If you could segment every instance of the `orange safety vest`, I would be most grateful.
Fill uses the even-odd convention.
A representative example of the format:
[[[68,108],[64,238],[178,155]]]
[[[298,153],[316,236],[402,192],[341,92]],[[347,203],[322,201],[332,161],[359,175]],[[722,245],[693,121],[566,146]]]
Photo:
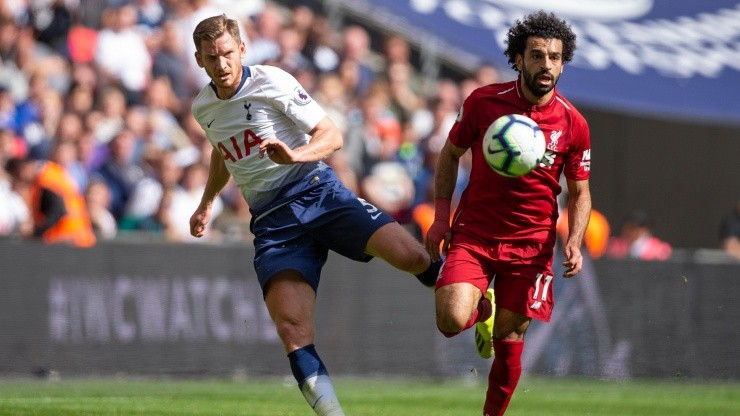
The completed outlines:
[[[42,238],[45,243],[69,243],[78,247],[91,247],[96,243],[96,239],[87,210],[85,201],[82,195],[77,189],[72,179],[62,166],[55,163],[46,161],[41,167],[34,182],[31,192],[31,206],[35,222],[43,222],[43,215],[39,210],[41,192],[43,188],[52,191],[63,199],[67,213],[54,225],[43,234]]]
[[[590,219],[584,237],[584,243],[591,257],[597,259],[601,257],[605,254],[609,240],[610,234],[610,227],[608,221],[604,215],[593,208],[590,213]],[[568,216],[567,210],[563,210],[560,215],[556,226],[556,230],[564,242],[567,238],[569,233]]]

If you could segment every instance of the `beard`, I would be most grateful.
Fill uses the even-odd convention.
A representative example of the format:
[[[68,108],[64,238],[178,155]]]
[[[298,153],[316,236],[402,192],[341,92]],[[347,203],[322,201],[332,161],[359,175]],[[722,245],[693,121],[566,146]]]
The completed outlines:
[[[541,71],[537,73],[533,74],[529,72],[525,68],[521,71],[524,81],[525,85],[527,86],[531,93],[537,97],[541,97],[553,90],[559,79],[559,77],[552,74],[547,71]],[[543,75],[547,75],[551,78],[552,82],[546,85],[543,85],[538,82],[538,78]]]

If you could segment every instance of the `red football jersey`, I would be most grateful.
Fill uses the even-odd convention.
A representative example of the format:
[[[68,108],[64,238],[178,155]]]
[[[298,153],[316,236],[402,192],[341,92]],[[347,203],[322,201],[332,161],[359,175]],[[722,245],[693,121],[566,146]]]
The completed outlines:
[[[455,146],[472,149],[472,166],[469,181],[455,213],[452,227],[453,231],[470,235],[484,241],[497,240],[514,240],[547,243],[554,243],[558,210],[556,198],[561,191],[559,180],[561,173],[565,173],[566,178],[576,180],[588,180],[590,172],[590,134],[586,120],[575,107],[555,90],[552,100],[543,105],[533,105],[524,97],[519,79],[510,82],[485,86],[473,91],[465,101],[449,134],[449,139]],[[517,178],[509,178],[498,174],[487,165],[482,150],[483,137],[489,126],[499,117],[508,114],[521,114],[529,117],[538,123],[546,138],[546,153],[540,165],[528,174]]]

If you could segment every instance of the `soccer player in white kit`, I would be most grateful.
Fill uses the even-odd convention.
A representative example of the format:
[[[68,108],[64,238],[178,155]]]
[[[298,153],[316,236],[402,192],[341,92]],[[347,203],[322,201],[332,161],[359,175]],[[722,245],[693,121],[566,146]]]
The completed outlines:
[[[221,15],[205,19],[197,25],[192,37],[196,46],[195,59],[211,79],[194,100],[191,110],[213,146],[208,179],[201,203],[190,219],[191,233],[197,237],[202,236],[211,214],[211,204],[232,176],[250,207],[255,249],[254,264],[266,304],[289,359],[291,369],[306,400],[318,415],[344,415],[326,369],[313,344],[314,335],[313,316],[321,269],[330,250],[358,261],[368,261],[376,255],[401,270],[414,274],[425,286],[433,287],[441,262],[432,262],[424,247],[389,216],[348,190],[322,160],[342,146],[342,135],[323,110],[291,75],[276,67],[260,65],[245,67],[241,62],[246,52],[236,21]]]

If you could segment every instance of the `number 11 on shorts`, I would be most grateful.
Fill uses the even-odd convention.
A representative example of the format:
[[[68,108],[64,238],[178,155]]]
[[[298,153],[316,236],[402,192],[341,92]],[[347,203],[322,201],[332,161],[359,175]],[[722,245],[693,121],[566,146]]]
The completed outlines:
[[[553,275],[545,275],[538,272],[535,284],[535,290],[532,298],[536,301],[530,306],[533,309],[538,309],[541,305],[541,301],[546,301],[547,297],[549,286],[553,278]],[[541,295],[539,300],[537,299],[540,292],[541,286],[542,288]],[[543,277],[544,279],[544,285],[542,285]]]

